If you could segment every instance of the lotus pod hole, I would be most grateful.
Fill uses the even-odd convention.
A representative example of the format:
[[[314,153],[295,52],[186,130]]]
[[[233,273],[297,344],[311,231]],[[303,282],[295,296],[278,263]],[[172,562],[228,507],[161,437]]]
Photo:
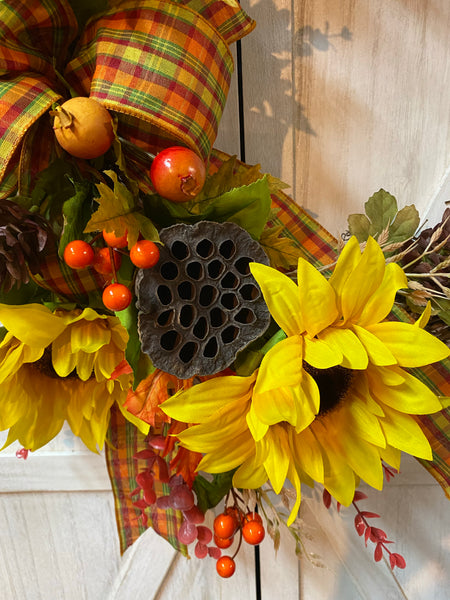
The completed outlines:
[[[194,225],[177,224],[160,231],[161,246],[159,262],[152,269],[139,269],[136,278],[136,290],[138,314],[138,329],[142,349],[150,358],[154,366],[183,379],[199,375],[211,375],[221,371],[232,364],[238,352],[264,333],[270,323],[270,315],[258,286],[249,269],[249,262],[258,262],[268,265],[269,261],[261,246],[243,229],[236,224],[202,221]]]

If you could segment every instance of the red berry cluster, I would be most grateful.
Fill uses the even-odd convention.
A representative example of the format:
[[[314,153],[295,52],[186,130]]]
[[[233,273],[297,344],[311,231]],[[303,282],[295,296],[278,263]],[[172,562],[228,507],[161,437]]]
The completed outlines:
[[[120,311],[125,309],[130,305],[132,298],[132,293],[128,287],[118,282],[116,273],[121,264],[121,252],[124,253],[128,243],[126,231],[123,236],[117,237],[114,232],[103,231],[103,238],[107,247],[95,248],[90,244],[82,240],[74,240],[65,247],[63,257],[68,266],[76,270],[91,267],[111,281],[103,290],[102,300],[106,308],[113,311]],[[131,248],[129,254],[130,260],[136,267],[145,269],[150,268],[157,264],[160,255],[158,247],[153,241],[143,239],[136,242]]]

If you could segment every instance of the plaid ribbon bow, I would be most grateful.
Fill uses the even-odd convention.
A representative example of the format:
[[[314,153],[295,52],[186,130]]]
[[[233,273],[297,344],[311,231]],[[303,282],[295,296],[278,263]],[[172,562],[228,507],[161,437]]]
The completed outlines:
[[[233,66],[229,44],[250,32],[255,24],[240,8],[238,3],[231,0],[109,0],[110,7],[97,18],[92,18],[81,32],[69,0],[4,0],[0,7],[0,198],[13,192],[18,182],[27,188],[34,177],[51,159],[53,136],[43,134],[42,129],[50,128],[50,119],[39,119],[51,108],[52,104],[68,95],[64,81],[79,95],[95,98],[118,117],[118,135],[146,151],[154,153],[175,142],[190,147],[206,159],[214,142],[228,92]],[[136,163],[136,156],[130,155],[129,160]]]

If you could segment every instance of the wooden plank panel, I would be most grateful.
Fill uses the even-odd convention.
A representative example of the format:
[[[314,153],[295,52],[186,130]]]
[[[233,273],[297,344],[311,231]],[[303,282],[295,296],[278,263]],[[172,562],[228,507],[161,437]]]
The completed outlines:
[[[447,0],[387,2],[382,0],[330,2],[326,0],[306,0],[302,3],[279,0],[264,2],[254,0],[243,4],[260,26],[244,41],[247,156],[248,163],[261,162],[264,169],[282,178],[292,186],[291,196],[336,236],[346,229],[348,213],[362,211],[364,203],[370,195],[382,187],[397,196],[400,205],[413,203],[424,213],[433,197],[450,163],[450,126],[448,115],[450,100],[450,71],[447,60],[450,43],[450,5]]]
[[[0,494],[0,581],[1,597],[7,600],[93,600],[105,599],[117,573],[119,550],[115,525],[112,493],[106,492],[71,492],[73,493]]]

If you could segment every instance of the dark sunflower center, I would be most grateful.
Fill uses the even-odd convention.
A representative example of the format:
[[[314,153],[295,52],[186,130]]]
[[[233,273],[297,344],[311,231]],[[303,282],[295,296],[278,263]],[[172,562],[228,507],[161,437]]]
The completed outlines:
[[[50,348],[46,348],[42,357],[38,360],[33,363],[33,367],[48,377],[54,378],[61,379],[61,378],[56,372],[53,366],[52,361],[52,354]],[[66,378],[77,378],[76,370],[73,370]]]
[[[319,389],[320,395],[320,404],[319,415],[322,415],[336,408],[344,399],[353,379],[353,371],[340,366],[337,366],[326,369],[318,369],[303,361],[303,367],[314,379]]]

